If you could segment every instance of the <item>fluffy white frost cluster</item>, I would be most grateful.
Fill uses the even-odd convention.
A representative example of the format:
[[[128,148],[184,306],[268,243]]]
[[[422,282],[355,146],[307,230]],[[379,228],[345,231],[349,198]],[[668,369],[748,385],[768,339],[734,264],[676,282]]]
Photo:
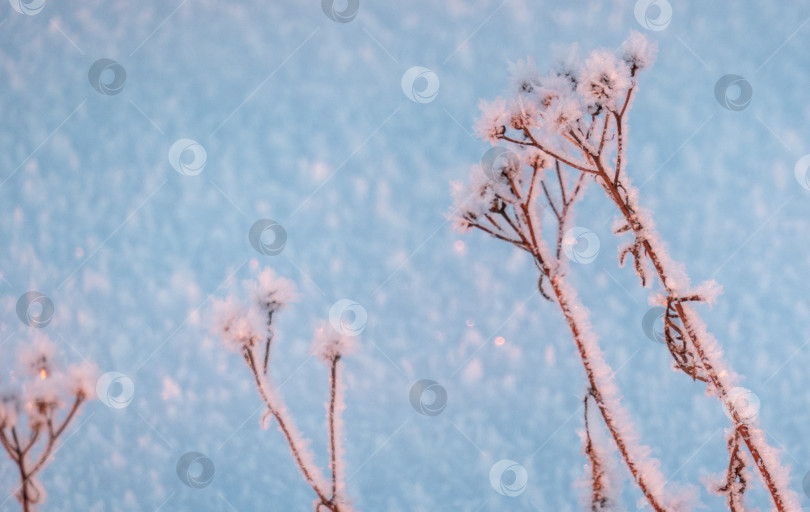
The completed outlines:
[[[617,53],[604,49],[594,50],[583,63],[576,57],[576,45],[567,51],[549,73],[541,75],[532,57],[509,64],[510,88],[508,97],[480,103],[481,114],[475,125],[475,134],[494,145],[503,140],[524,141],[539,140],[553,149],[562,138],[574,136],[587,140],[592,128],[593,118],[607,109],[611,110],[624,103],[628,91],[634,84],[637,73],[653,64],[657,53],[657,45],[648,41],[644,35],[634,31]],[[554,163],[551,157],[535,147],[512,145],[509,154],[517,163],[502,173],[473,165],[467,184],[453,183],[452,190],[455,208],[453,219],[458,230],[466,232],[474,221],[484,215],[497,212],[516,198],[506,178],[511,177],[520,182],[524,169],[547,169]]]
[[[239,352],[246,348],[251,348],[267,338],[265,334],[272,335],[274,331],[273,315],[291,302],[297,300],[297,292],[294,282],[278,275],[270,268],[264,268],[254,280],[243,280],[243,289],[250,297],[252,301],[250,305],[246,306],[232,295],[222,300],[213,300],[213,310],[215,321],[214,330],[227,345]]]
[[[355,337],[347,335],[332,328],[329,323],[324,322],[315,330],[312,342],[310,346],[310,353],[318,358],[328,367],[339,358],[353,353],[356,349],[356,344]]]
[[[35,427],[47,421],[53,412],[76,399],[89,400],[95,398],[95,386],[98,375],[98,369],[94,364],[87,362],[69,365],[66,369],[61,369],[57,356],[58,346],[46,336],[38,335],[20,349],[17,356],[18,367],[22,369],[19,380],[19,387],[5,389],[0,396],[0,428],[12,427],[17,425],[21,414],[28,418],[29,425]]]

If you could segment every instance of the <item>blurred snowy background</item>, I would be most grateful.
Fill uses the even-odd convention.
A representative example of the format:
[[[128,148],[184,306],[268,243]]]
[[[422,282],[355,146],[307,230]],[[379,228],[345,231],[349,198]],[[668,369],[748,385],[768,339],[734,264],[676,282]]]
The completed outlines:
[[[578,491],[572,488],[585,463],[576,431],[582,424],[583,372],[557,308],[538,297],[535,270],[525,255],[479,234],[457,236],[446,220],[450,180],[463,178],[489,147],[471,136],[480,98],[492,99],[508,85],[507,62],[534,55],[541,70],[552,64],[554,48],[577,42],[584,53],[597,46],[616,48],[635,29],[660,44],[659,61],[644,75],[630,118],[629,172],[676,259],[685,262],[694,283],[716,278],[726,292],[704,316],[747,386],[761,399],[760,423],[791,466],[795,490],[810,467],[808,368],[810,301],[803,276],[809,274],[810,184],[793,170],[810,148],[810,107],[807,100],[810,6],[795,3],[672,2],[669,17],[658,3],[647,14],[663,24],[645,29],[634,14],[635,2],[423,1],[377,5],[363,0],[355,18],[343,24],[328,18],[319,2],[111,1],[0,5],[0,229],[6,250],[0,251],[0,357],[5,376],[17,351],[35,331],[17,319],[17,298],[34,289],[51,298],[56,314],[43,331],[61,346],[64,361],[95,360],[102,372],[121,371],[135,384],[131,404],[116,410],[96,400],[85,407],[42,480],[50,493],[44,511],[311,510],[312,493],[300,477],[277,429],[260,430],[262,406],[242,361],[209,333],[210,298],[228,295],[265,265],[298,282],[302,299],[279,316],[280,335],[272,371],[298,423],[325,464],[326,371],[306,353],[313,328],[340,298],[358,302],[369,314],[358,354],[345,361],[348,486],[359,511],[578,511]],[[597,233],[602,247],[594,263],[571,266],[573,275],[643,437],[673,483],[697,485],[709,510],[724,506],[701,487],[697,476],[725,468],[724,411],[683,374],[672,372],[666,348],[644,336],[640,321],[650,306],[631,269],[617,269],[612,207],[594,187],[579,208],[577,223]],[[501,459],[512,459],[527,469],[528,483],[519,497],[500,496],[489,483],[490,468]],[[176,475],[177,460],[189,450],[204,453],[215,465],[214,481],[202,489],[188,488]],[[273,219],[285,227],[287,242],[278,256],[259,254],[248,241],[248,230],[259,219]],[[447,392],[446,407],[437,416],[419,414],[409,401],[409,390],[419,379],[435,379]],[[723,108],[714,96],[715,83],[729,72],[743,77],[752,87],[751,103],[739,112]],[[181,175],[168,161],[170,147],[185,137],[205,148],[205,167],[197,175]],[[410,100],[400,82],[412,66],[428,67],[439,80],[438,95],[424,104]],[[0,510],[19,510],[12,493],[17,468],[4,458],[0,462]],[[93,88],[87,74],[100,58],[119,63],[101,74],[101,83],[119,77],[114,91]],[[625,501],[632,510],[639,493],[628,484]],[[750,499],[767,510],[767,497],[757,488]]]

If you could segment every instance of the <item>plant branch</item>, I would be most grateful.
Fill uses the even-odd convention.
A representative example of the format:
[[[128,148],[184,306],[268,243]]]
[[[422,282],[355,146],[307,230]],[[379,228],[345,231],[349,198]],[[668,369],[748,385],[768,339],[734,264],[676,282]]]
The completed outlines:
[[[294,440],[289,427],[285,418],[276,407],[276,406],[267,394],[262,383],[251,348],[245,348],[244,351],[245,358],[254,377],[257,388],[262,399],[278,423],[281,431],[290,448],[296,462],[306,481],[325,505],[331,502],[318,486],[306,465],[303,461],[299,448]]]

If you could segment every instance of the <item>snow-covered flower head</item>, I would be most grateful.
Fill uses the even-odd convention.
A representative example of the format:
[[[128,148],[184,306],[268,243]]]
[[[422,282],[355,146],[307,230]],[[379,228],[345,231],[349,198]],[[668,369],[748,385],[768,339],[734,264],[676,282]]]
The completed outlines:
[[[260,339],[259,333],[263,322],[256,308],[245,308],[233,297],[228,297],[223,300],[214,300],[212,308],[215,321],[214,328],[215,333],[220,336],[227,345],[241,352],[244,348],[249,348],[256,344]]]
[[[539,73],[533,57],[529,56],[524,60],[519,60],[513,63],[508,63],[508,70],[510,77],[510,91],[514,91],[520,94],[532,94],[540,85],[540,73]]]
[[[486,164],[471,166],[468,183],[451,182],[451,193],[453,198],[454,210],[451,216],[453,220],[455,229],[462,233],[468,231],[471,226],[470,223],[487,214],[500,212],[509,203],[516,201],[508,181],[510,177],[519,182],[519,162],[517,158],[518,164],[508,164],[504,167],[485,170]]]
[[[590,104],[597,107],[602,106],[613,108],[618,103],[620,95],[624,94],[631,84],[630,77],[630,70],[626,62],[616,57],[611,51],[600,49],[592,52],[580,72],[577,90],[586,100]]]
[[[544,128],[551,133],[566,133],[576,128],[579,122],[584,116],[584,109],[582,103],[578,97],[572,94],[565,94],[556,98],[550,102],[544,114],[545,121]]]
[[[234,297],[230,296],[223,300],[214,300],[212,306],[215,323],[212,330],[229,345],[239,351],[252,347],[260,341],[266,339],[274,327],[272,323],[274,313],[285,307],[288,303],[297,299],[296,287],[292,281],[277,275],[271,268],[264,268],[255,279],[243,281],[244,289],[251,298],[250,306],[246,306]]]
[[[18,354],[19,365],[31,376],[38,377],[43,379],[54,373],[55,369],[55,358],[57,350],[57,346],[46,336],[38,333],[32,340],[21,348]]]
[[[246,289],[251,293],[252,297],[263,310],[269,312],[274,312],[280,310],[289,303],[297,300],[297,290],[294,282],[288,279],[277,275],[272,268],[266,267],[259,274],[255,280],[246,280],[244,283]]]
[[[490,181],[492,186],[499,185],[508,185],[512,182],[520,183],[521,179],[521,160],[519,155],[511,149],[506,148],[502,146],[494,146],[485,153],[481,160],[480,167],[485,177]],[[511,194],[511,187],[507,187],[507,191]],[[475,170],[473,174],[478,174]]]
[[[538,92],[539,103],[543,107],[547,107],[555,100],[561,97],[571,95],[575,90],[575,86],[569,77],[556,73],[545,76],[542,80],[542,84]]]
[[[347,335],[336,330],[327,322],[322,322],[315,330],[312,342],[310,346],[310,353],[318,358],[328,367],[336,360],[352,353],[356,350],[356,337]]]
[[[450,183],[451,194],[453,205],[452,211],[446,215],[451,222],[454,230],[460,233],[467,233],[472,227],[472,222],[478,218],[478,214],[475,210],[477,205],[470,200],[470,190],[469,185],[457,180],[455,180]]]
[[[574,43],[566,46],[556,46],[552,48],[552,52],[555,62],[552,75],[563,79],[567,90],[575,90],[579,79],[579,71],[581,64],[579,54],[579,49],[578,44]],[[542,80],[545,85],[548,80],[548,76]]]
[[[534,127],[537,123],[540,112],[537,101],[520,95],[510,102],[510,107],[509,126],[514,129],[519,131],[528,130]]]
[[[474,131],[476,135],[482,139],[496,144],[500,138],[506,132],[506,127],[510,125],[510,121],[511,113],[506,101],[502,98],[497,98],[491,102],[481,101],[479,105],[481,113],[474,126]]]
[[[631,75],[635,75],[639,71],[643,70],[651,66],[654,62],[657,55],[658,49],[657,43],[653,42],[649,42],[646,36],[636,31],[632,31],[630,37],[622,44],[623,59],[629,67]]]

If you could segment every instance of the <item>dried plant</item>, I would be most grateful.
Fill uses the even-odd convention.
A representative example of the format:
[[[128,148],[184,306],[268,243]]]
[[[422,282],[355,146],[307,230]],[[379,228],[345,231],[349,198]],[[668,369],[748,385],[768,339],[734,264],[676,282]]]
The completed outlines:
[[[514,152],[497,147],[487,152],[480,165],[473,166],[468,184],[453,183],[454,208],[453,214],[456,228],[464,232],[475,228],[529,253],[539,273],[538,289],[545,298],[558,304],[571,333],[586,374],[589,395],[594,401],[623,461],[635,482],[657,512],[680,506],[678,498],[664,494],[664,479],[658,469],[658,462],[648,456],[649,449],[638,444],[634,426],[621,404],[618,389],[613,378],[613,372],[605,361],[596,337],[592,332],[587,312],[566,279],[568,257],[573,256],[572,239],[568,233],[573,221],[573,206],[584,190],[585,174],[570,178],[563,171],[563,162],[541,151],[529,150]],[[542,213],[545,208],[553,214],[554,229],[543,229]],[[601,481],[593,481],[594,494],[603,492]],[[522,114],[518,111],[509,122],[522,123]],[[585,448],[590,455],[596,452]]]
[[[20,372],[13,372],[12,388],[5,386],[0,397],[0,442],[11,460],[18,468],[19,484],[14,494],[25,512],[32,512],[37,505],[45,501],[46,491],[37,477],[52,460],[60,439],[85,402],[94,397],[97,369],[90,363],[70,366],[64,373],[55,362],[56,346],[44,336],[35,338],[20,351],[18,359]]]
[[[259,275],[257,281],[246,281],[245,285],[251,293],[253,302],[246,307],[238,303],[234,296],[214,303],[218,334],[226,344],[240,354],[249,368],[260,397],[267,409],[262,419],[262,425],[265,429],[274,418],[287,443],[296,464],[306,482],[316,494],[314,505],[315,512],[353,512],[345,492],[341,412],[345,407],[343,399],[343,386],[340,378],[339,363],[343,357],[354,350],[355,338],[333,329],[326,322],[316,329],[310,350],[312,354],[319,358],[329,371],[330,393],[327,410],[328,443],[331,479],[327,482],[308,447],[309,443],[300,433],[288,412],[281,395],[270,379],[270,357],[272,345],[276,337],[274,315],[296,298],[295,286],[291,281],[277,276],[271,269],[265,269]]]
[[[565,286],[561,297],[553,283],[562,282],[556,261],[563,245],[570,200],[584,184],[595,180],[620,213],[613,229],[618,236],[630,236],[618,253],[620,266],[630,259],[642,285],[649,288],[656,279],[660,288],[652,300],[665,308],[664,336],[676,369],[706,384],[708,393],[718,398],[732,420],[735,434],[729,440],[729,473],[725,490],[731,510],[739,510],[747,483],[743,477],[746,458],[740,455],[744,445],[777,511],[799,510],[798,496],[790,489],[788,471],[780,462],[778,452],[769,446],[764,433],[756,424],[756,416],[746,410],[746,404],[736,399],[738,377],[724,360],[720,346],[707,330],[694,307],[696,303],[713,301],[719,288],[714,281],[693,289],[682,266],[673,262],[655,230],[651,215],[639,205],[639,191],[632,186],[626,171],[627,118],[637,86],[638,73],[652,65],[657,49],[641,34],[633,33],[619,53],[602,49],[592,52],[582,64],[572,52],[549,73],[541,76],[531,58],[512,67],[512,90],[509,97],[482,104],[482,115],[477,126],[478,135],[494,144],[506,144],[498,150],[512,155],[517,163],[506,178],[477,175],[471,185],[474,199],[460,202],[459,227],[475,227],[532,253],[538,267],[551,285],[552,295],[568,318],[571,307]],[[532,203],[545,200],[558,221],[556,255],[544,249],[535,239],[539,225]],[[668,509],[644,483],[645,474],[634,471],[627,456],[625,462],[655,511]],[[561,192],[575,182],[570,194],[553,201],[546,190],[549,181],[558,181]],[[530,171],[528,194],[521,192],[519,177]],[[568,322],[579,347],[577,322]],[[589,353],[580,353],[587,370]],[[596,405],[600,388],[592,385]],[[511,208],[515,211],[510,218],[501,213]],[[610,430],[609,412],[602,414]],[[613,436],[622,453],[621,437]]]

